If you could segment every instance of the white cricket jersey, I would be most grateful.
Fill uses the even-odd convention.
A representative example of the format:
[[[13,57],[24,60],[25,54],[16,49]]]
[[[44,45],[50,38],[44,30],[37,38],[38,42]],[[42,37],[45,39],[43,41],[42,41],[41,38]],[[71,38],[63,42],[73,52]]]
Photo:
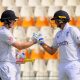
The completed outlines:
[[[15,41],[14,37],[13,37],[11,32],[5,27],[1,27],[0,30],[0,62],[5,62],[3,61],[7,62],[5,61],[14,62],[16,61],[15,55],[13,54],[16,54],[12,52],[12,46],[11,46],[14,41],[15,43]]]
[[[80,59],[80,54],[79,50],[78,45],[80,42],[80,33],[79,29],[75,27],[70,25],[67,23],[66,24],[63,30],[61,30],[57,33],[53,43],[53,47],[58,48],[59,48],[60,54],[60,62],[67,62],[71,61],[78,60]]]

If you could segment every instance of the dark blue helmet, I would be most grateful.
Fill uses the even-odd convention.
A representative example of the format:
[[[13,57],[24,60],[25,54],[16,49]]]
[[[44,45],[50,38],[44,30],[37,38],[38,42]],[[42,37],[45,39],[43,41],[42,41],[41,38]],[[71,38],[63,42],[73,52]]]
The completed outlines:
[[[52,19],[50,20],[53,20],[60,21],[64,23],[65,21],[65,23],[70,21],[70,18],[67,12],[62,10],[60,10],[56,12],[55,13]]]
[[[8,20],[16,20],[18,17],[17,18],[14,12],[15,11],[10,10],[6,10],[2,13],[1,18],[1,22],[4,22]]]

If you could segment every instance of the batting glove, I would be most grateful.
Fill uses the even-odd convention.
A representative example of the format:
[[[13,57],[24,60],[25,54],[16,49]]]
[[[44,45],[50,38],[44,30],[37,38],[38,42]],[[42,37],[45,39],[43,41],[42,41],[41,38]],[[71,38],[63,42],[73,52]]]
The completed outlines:
[[[44,44],[44,40],[41,34],[39,32],[38,34],[34,33],[33,35],[33,39],[34,38],[38,41],[36,42],[40,44],[40,45]]]

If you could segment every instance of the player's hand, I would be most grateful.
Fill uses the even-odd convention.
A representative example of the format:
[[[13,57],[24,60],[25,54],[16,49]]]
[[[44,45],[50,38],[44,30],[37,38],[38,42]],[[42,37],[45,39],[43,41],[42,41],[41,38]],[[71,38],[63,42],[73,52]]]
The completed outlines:
[[[44,40],[41,34],[39,33],[36,34],[35,32],[33,35],[33,38],[37,40],[37,43],[41,44],[40,45],[44,44]]]
[[[37,39],[33,38],[32,39],[33,44],[36,44],[37,43]]]
[[[41,34],[39,34],[39,36],[37,40],[37,41],[40,45],[44,44],[44,40]]]

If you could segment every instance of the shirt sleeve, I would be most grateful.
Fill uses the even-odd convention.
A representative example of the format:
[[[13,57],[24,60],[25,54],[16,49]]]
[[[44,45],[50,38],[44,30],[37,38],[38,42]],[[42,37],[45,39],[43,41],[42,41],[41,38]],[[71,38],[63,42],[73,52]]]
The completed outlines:
[[[10,33],[3,33],[1,37],[1,40],[6,43],[10,45],[14,43],[16,41],[12,34]]]
[[[53,47],[54,48],[58,48],[58,46],[56,40],[56,36],[53,40],[52,48]]]
[[[78,45],[80,42],[80,30],[77,28],[73,28],[72,30],[71,28],[71,33],[74,40]]]

